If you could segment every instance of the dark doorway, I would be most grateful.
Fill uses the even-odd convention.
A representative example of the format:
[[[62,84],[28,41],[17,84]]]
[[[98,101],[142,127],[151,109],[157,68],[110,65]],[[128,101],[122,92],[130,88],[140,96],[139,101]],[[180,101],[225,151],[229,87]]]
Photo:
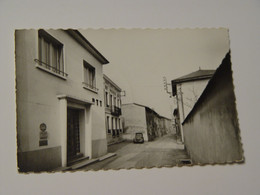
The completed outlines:
[[[79,110],[75,109],[68,108],[67,111],[67,161],[70,162],[78,158],[82,157],[82,154],[80,154],[80,140],[79,121]]]

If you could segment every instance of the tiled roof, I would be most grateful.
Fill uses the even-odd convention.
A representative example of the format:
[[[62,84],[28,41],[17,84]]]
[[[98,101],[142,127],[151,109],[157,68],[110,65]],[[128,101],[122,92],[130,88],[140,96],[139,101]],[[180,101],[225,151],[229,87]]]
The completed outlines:
[[[199,69],[201,70],[196,71],[173,80],[174,83],[186,82],[187,81],[198,80],[212,77],[215,72],[215,70],[203,70]]]

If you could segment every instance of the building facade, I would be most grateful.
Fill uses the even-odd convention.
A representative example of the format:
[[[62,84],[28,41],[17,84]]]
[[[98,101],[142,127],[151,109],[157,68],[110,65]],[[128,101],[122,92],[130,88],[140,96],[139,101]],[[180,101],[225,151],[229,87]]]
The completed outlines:
[[[136,133],[143,133],[144,139],[144,141],[151,141],[158,137],[160,137],[166,134],[172,133],[173,132],[173,128],[171,120],[161,116],[153,110],[146,106],[134,103],[131,103],[127,104],[123,104],[122,107],[122,114],[124,123],[123,124],[123,138],[127,140],[132,141],[135,136]]]
[[[122,129],[121,106],[121,88],[116,84],[107,76],[105,74],[103,75],[104,81],[104,100],[105,112],[107,139],[107,143],[108,145],[120,142],[123,140],[122,133],[123,133]]]
[[[15,35],[16,75],[17,126],[17,141],[18,145],[17,154],[19,171],[25,172],[30,171],[42,171],[51,170],[57,167],[65,167],[72,161],[78,158],[83,157],[93,158],[107,154],[107,145],[105,127],[103,83],[103,65],[108,63],[107,59],[95,49],[80,32],[75,30],[16,30]]]
[[[208,83],[208,82],[214,74],[215,70],[203,70],[199,69],[199,70],[183,76],[171,81],[172,85],[172,90],[173,96],[177,97],[176,98],[177,108],[173,113],[177,122],[176,126],[177,131],[178,132],[182,142],[184,141],[183,132],[183,128],[181,124],[189,113],[200,96]]]

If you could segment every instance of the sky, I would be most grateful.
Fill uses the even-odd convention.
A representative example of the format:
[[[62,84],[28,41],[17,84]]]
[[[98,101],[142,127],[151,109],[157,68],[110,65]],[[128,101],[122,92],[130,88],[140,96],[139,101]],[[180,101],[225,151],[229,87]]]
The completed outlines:
[[[89,29],[80,31],[86,38],[110,63],[104,66],[103,72],[126,92],[126,96],[122,98],[122,103],[139,103],[154,109],[157,113],[168,118],[172,118],[172,112],[175,107],[174,101],[164,89],[163,82],[163,77],[166,76],[168,84],[172,80],[200,69],[216,69],[221,63],[226,54],[229,50],[229,38],[228,29],[222,28],[215,28],[201,29],[196,29]]]

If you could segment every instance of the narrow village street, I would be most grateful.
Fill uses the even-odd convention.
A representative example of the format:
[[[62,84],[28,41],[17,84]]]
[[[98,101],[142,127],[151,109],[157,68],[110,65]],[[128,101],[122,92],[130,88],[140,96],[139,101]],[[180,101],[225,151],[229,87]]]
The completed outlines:
[[[183,149],[183,145],[177,144],[175,136],[173,134],[169,135],[166,135],[155,140],[150,142],[146,142],[142,144],[135,144],[131,142],[124,142],[117,144],[112,145],[108,147],[108,152],[112,153],[116,153],[116,156],[94,164],[82,168],[79,170],[83,170],[118,169],[140,168],[163,167],[171,167],[177,164],[180,159],[188,159],[189,157]]]

